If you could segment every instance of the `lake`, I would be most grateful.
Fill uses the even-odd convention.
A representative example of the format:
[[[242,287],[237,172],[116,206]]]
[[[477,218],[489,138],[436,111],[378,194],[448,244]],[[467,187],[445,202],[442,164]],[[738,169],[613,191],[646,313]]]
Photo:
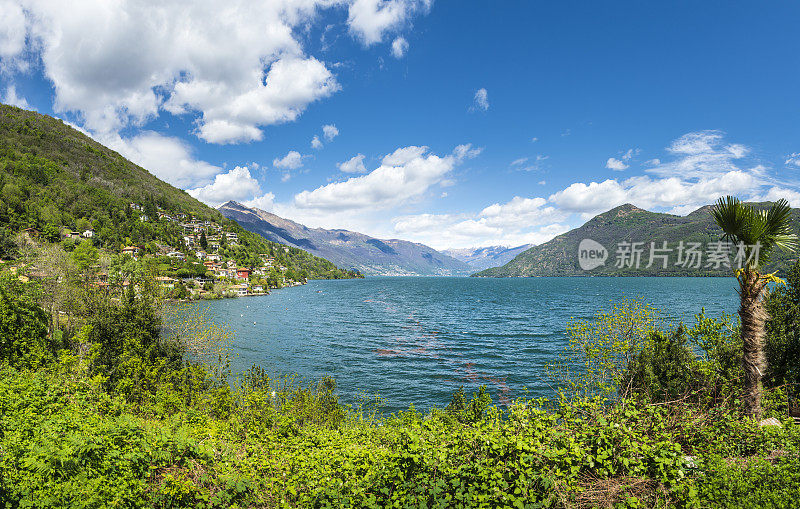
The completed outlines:
[[[552,396],[543,368],[566,344],[565,327],[570,318],[585,319],[609,308],[612,301],[638,297],[662,311],[667,318],[691,322],[703,306],[709,316],[736,312],[738,301],[735,278],[514,278],[377,277],[360,280],[310,281],[307,285],[273,291],[272,295],[204,302],[199,304],[217,323],[226,323],[234,333],[232,367],[236,374],[257,363],[273,374],[297,374],[310,381],[329,375],[336,379],[340,396],[345,403],[353,403],[360,393],[378,394],[385,399],[385,410],[407,409],[412,402],[419,409],[447,405],[453,392],[463,386],[469,393],[486,384],[495,402],[504,402],[519,396]]]

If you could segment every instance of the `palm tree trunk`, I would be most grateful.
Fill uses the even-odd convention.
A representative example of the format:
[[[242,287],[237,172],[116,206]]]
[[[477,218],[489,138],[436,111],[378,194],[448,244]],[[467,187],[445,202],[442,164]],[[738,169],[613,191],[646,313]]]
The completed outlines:
[[[757,420],[761,418],[762,377],[765,370],[764,344],[765,340],[765,322],[768,316],[763,304],[763,297],[766,281],[761,281],[756,271],[747,271],[739,277],[740,289],[740,302],[741,334],[743,351],[742,362],[744,377],[744,400],[745,412]]]

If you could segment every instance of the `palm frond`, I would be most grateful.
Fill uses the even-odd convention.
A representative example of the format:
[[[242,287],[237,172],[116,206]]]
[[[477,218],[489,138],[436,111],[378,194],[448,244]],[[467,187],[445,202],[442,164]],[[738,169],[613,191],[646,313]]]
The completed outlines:
[[[762,266],[769,262],[772,252],[775,247],[791,252],[797,250],[800,245],[797,236],[792,232],[791,223],[791,214],[792,210],[787,200],[782,199],[774,204],[767,210],[757,210],[753,206],[744,204],[736,198],[731,196],[727,196],[718,200],[712,212],[715,222],[723,231],[723,239],[737,244],[741,243],[747,246],[748,252],[752,252],[754,245],[759,244],[758,252],[759,256],[756,265]]]
[[[732,196],[720,197],[712,210],[712,214],[717,224],[722,230],[724,234],[723,238],[726,240],[736,242],[740,241],[742,230],[744,223],[744,208],[739,199]]]

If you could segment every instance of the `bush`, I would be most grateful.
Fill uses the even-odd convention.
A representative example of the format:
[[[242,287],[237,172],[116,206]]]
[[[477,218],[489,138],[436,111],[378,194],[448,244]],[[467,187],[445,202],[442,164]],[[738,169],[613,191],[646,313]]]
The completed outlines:
[[[38,368],[50,354],[48,347],[48,317],[42,308],[31,298],[23,293],[23,288],[19,281],[7,276],[0,279],[0,361],[4,361],[17,368]]]
[[[105,377],[105,385],[108,390],[123,394],[130,398],[140,400],[146,393],[154,393],[158,384],[173,372],[181,369],[183,350],[179,344],[161,337],[161,322],[155,306],[155,302],[145,295],[136,297],[132,284],[119,305],[105,300],[89,322],[88,339],[93,348],[92,372]]]

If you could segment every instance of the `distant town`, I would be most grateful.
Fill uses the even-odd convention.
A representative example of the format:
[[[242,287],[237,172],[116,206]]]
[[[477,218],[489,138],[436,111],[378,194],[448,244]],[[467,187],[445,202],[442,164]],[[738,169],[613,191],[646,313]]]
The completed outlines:
[[[214,221],[201,220],[185,213],[170,214],[157,207],[157,220],[172,223],[183,230],[179,245],[172,245],[155,241],[140,245],[124,245],[115,253],[97,254],[97,263],[92,265],[87,272],[95,278],[94,285],[101,288],[114,285],[114,272],[127,263],[133,263],[157,275],[154,279],[170,298],[192,300],[261,295],[268,294],[271,289],[302,285],[307,281],[308,274],[290,268],[280,262],[280,253],[260,253],[256,257],[258,263],[238,264],[229,251],[239,246],[239,236],[237,232]],[[59,233],[63,245],[70,251],[80,244],[91,246],[97,234],[91,227],[75,231],[63,227]],[[138,214],[139,221],[148,222],[154,219],[148,216],[143,205],[130,202],[129,207],[134,214]],[[42,237],[42,233],[34,228],[27,228],[19,232],[31,241]],[[43,277],[47,275],[31,267],[30,275]],[[130,281],[117,279],[116,284],[126,287]],[[285,253],[289,253],[290,247],[278,246]]]

